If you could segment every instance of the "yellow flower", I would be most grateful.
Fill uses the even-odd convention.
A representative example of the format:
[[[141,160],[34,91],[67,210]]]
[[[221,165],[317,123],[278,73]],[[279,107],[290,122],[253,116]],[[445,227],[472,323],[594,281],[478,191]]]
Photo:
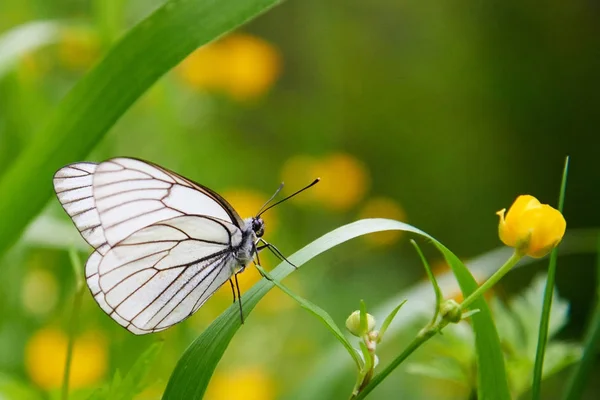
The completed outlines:
[[[53,328],[45,328],[35,333],[27,343],[25,351],[25,362],[27,371],[33,382],[44,389],[58,388],[62,384],[68,339],[63,331]],[[70,387],[75,388],[86,387],[96,384],[104,375],[107,368],[108,359],[105,337],[99,332],[88,332],[75,339],[70,374]]]
[[[268,91],[280,74],[281,66],[280,55],[274,47],[262,39],[248,34],[233,34],[215,42],[206,45],[197,50],[185,59],[177,70],[183,80],[195,88],[213,91],[224,91],[237,100],[244,100],[257,97]]]
[[[222,373],[215,374],[207,389],[206,400],[229,400],[233,399],[248,400],[268,400],[275,399],[275,385],[273,379],[266,371],[259,367],[245,367],[232,372]]]
[[[375,197],[368,200],[364,205],[359,214],[359,218],[386,218],[401,221],[406,221],[406,214],[399,204],[392,199],[385,197]],[[371,244],[384,246],[394,244],[402,235],[403,231],[387,231],[383,232],[378,232],[364,236],[365,240],[369,241]]]
[[[66,28],[62,33],[62,38],[58,48],[58,54],[61,64],[68,69],[76,71],[82,71],[88,69],[100,57],[100,43],[97,35],[88,29],[82,28]]]
[[[521,254],[537,258],[544,256],[560,243],[566,229],[566,222],[561,212],[546,204],[541,204],[535,197],[528,195],[520,195],[505,215],[506,208],[497,212],[500,218],[499,229],[499,235],[502,242],[508,246],[513,247]]]
[[[285,189],[288,194],[309,183],[317,177],[321,177],[321,182],[313,188],[299,196],[303,201],[316,201],[333,210],[345,211],[355,205],[363,198],[367,191],[370,183],[369,175],[366,166],[359,160],[351,155],[344,153],[335,153],[320,159],[305,155],[295,156],[287,161],[282,171],[282,176],[286,185]]]

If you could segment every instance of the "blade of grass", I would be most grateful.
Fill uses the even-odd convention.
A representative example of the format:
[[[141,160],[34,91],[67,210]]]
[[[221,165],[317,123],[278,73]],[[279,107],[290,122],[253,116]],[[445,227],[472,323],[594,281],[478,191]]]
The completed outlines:
[[[596,272],[598,279],[596,286],[596,303],[592,318],[587,332],[585,338],[582,358],[576,366],[569,379],[563,398],[565,400],[576,400],[581,398],[592,371],[595,363],[598,345],[600,344],[600,240],[598,244]]]
[[[0,256],[17,240],[26,226],[47,202],[52,192],[51,181],[54,172],[60,167],[70,162],[80,160],[88,154],[108,130],[146,90],[162,76],[198,47],[233,29],[283,0],[231,0],[227,1],[201,0],[170,0],[130,30],[85,77],[80,80],[59,105],[53,118],[4,174],[0,182],[0,218],[2,225],[0,232]]]
[[[555,248],[551,251],[550,257],[542,313],[540,317],[540,325],[538,333],[538,338],[533,376],[532,389],[532,400],[539,400],[541,393],[541,384],[544,358],[548,336],[548,330],[555,280],[558,250]],[[562,214],[563,211],[565,198],[569,161],[569,156],[565,160],[560,191],[558,209]]]
[[[358,369],[360,369],[362,363],[356,351],[332,318],[326,311],[313,303],[299,296],[294,293],[272,276],[259,265],[256,265],[256,267],[262,275],[271,280],[272,283],[298,303],[305,309],[317,317],[333,334],[336,338],[346,349],[356,364]]]
[[[163,399],[201,399],[207,387],[214,370],[236,332],[240,327],[239,309],[236,303],[226,310],[189,346],[178,362],[166,388]],[[341,227],[324,235],[288,258],[290,262],[299,267],[311,259],[335,246],[358,236],[370,233],[389,230],[400,230],[414,233],[432,240],[444,255],[461,283],[461,287],[466,296],[477,288],[477,283],[457,257],[428,234],[405,223],[383,219],[365,219]],[[508,387],[506,382],[504,362],[497,333],[487,305],[481,298],[473,304],[483,311],[472,317],[476,333],[478,350],[482,352],[478,362],[482,399],[508,399]],[[244,315],[248,315],[259,301],[275,284],[264,278],[243,295]],[[270,273],[275,279],[281,280],[295,270],[287,263],[281,263]],[[368,386],[372,390],[377,384],[372,381]]]

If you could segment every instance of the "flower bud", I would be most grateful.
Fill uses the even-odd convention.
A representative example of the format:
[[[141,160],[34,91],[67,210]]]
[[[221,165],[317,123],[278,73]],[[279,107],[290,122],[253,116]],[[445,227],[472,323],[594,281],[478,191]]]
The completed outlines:
[[[374,330],[376,323],[375,318],[371,315],[367,313],[366,315],[367,319],[367,330],[365,331],[361,330],[360,315],[360,311],[356,310],[347,318],[346,322],[346,326],[349,332],[354,336],[361,337],[366,334]]]
[[[503,243],[514,248],[523,255],[528,255],[535,258],[543,257],[559,244],[566,230],[566,221],[559,211],[548,205],[540,203],[535,197],[528,195],[521,195],[515,201],[506,214],[504,209],[497,212],[500,218],[499,229],[499,236]]]
[[[450,299],[442,303],[440,310],[440,314],[442,318],[452,323],[457,323],[461,321],[462,317],[462,310],[460,304],[454,300]]]

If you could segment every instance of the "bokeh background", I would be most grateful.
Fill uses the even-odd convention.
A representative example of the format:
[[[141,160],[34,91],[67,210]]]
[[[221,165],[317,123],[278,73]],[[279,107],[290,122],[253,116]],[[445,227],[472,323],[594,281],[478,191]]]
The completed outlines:
[[[466,261],[498,246],[496,210],[509,206],[518,194],[527,193],[555,206],[565,156],[572,156],[565,212],[569,229],[592,229],[600,225],[598,145],[600,94],[600,9],[594,1],[431,2],[421,1],[290,0],[226,37],[198,50],[161,79],[124,115],[86,159],[97,162],[120,154],[150,160],[219,191],[244,216],[252,216],[283,180],[287,194],[319,176],[323,181],[312,190],[266,214],[267,239],[288,255],[335,227],[366,217],[386,217],[405,221],[435,236]],[[65,94],[128,28],[145,17],[162,2],[134,0],[1,0],[0,5],[0,43],[5,45],[17,28],[30,27],[33,34],[12,41],[15,46],[37,38],[43,42],[11,64],[0,56],[0,175],[41,130]],[[61,380],[75,277],[66,251],[73,246],[88,252],[54,198],[37,221],[0,262],[0,398],[44,398],[57,395]],[[207,399],[296,399],[322,356],[338,345],[322,325],[275,289],[260,304],[231,344],[212,381]],[[424,281],[424,271],[404,235],[389,232],[359,239],[335,249],[297,271],[285,283],[326,310],[341,324],[362,298],[373,307]],[[80,399],[111,379],[116,370],[126,371],[150,343],[163,339],[163,348],[150,373],[151,379],[138,399],[158,399],[180,354],[232,300],[227,286],[186,322],[157,335],[134,337],[109,319],[86,292],[80,312],[71,383]],[[558,294],[571,304],[557,337],[574,342],[581,340],[595,296],[594,255],[577,254],[559,259]],[[467,398],[470,389],[465,382],[437,379],[400,369],[372,398]],[[529,286],[533,276],[547,266],[544,261],[512,272],[495,295],[505,299]],[[331,380],[332,392],[322,398],[346,398],[355,378],[350,368],[344,378]],[[545,387],[547,398],[564,385],[568,369],[552,377]],[[258,272],[249,267],[241,279],[242,291],[258,280]],[[382,359],[390,360],[403,343],[401,334]],[[443,271],[438,255],[428,250],[431,262]],[[417,331],[418,325],[406,327],[406,339]],[[276,259],[265,256],[266,267],[276,266]]]

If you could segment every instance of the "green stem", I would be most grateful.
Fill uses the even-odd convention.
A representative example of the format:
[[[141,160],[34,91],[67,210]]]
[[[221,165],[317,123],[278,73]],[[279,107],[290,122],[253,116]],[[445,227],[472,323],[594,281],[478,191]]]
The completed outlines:
[[[82,265],[75,249],[70,249],[69,254],[75,277],[75,293],[73,303],[73,308],[70,316],[68,328],[68,336],[67,351],[64,370],[61,394],[61,400],[68,400],[69,390],[69,382],[73,351],[75,340],[77,321],[85,287],[82,274]]]
[[[505,275],[512,269],[523,256],[516,251],[512,255],[503,266],[498,269],[495,273],[464,300],[461,304],[461,308],[464,312],[471,304],[494,285]]]
[[[426,329],[415,338],[396,359],[395,359],[383,370],[379,374],[375,375],[368,385],[363,388],[357,396],[353,397],[353,400],[359,400],[363,399],[380,383],[417,349],[423,344],[431,338],[448,323],[441,320],[435,327],[430,329]]]
[[[78,316],[84,292],[82,287],[77,289],[74,297],[73,308],[70,317],[68,335],[67,353],[66,358],[63,379],[61,400],[68,400],[69,381],[72,358],[74,344],[75,340],[77,316]]]

